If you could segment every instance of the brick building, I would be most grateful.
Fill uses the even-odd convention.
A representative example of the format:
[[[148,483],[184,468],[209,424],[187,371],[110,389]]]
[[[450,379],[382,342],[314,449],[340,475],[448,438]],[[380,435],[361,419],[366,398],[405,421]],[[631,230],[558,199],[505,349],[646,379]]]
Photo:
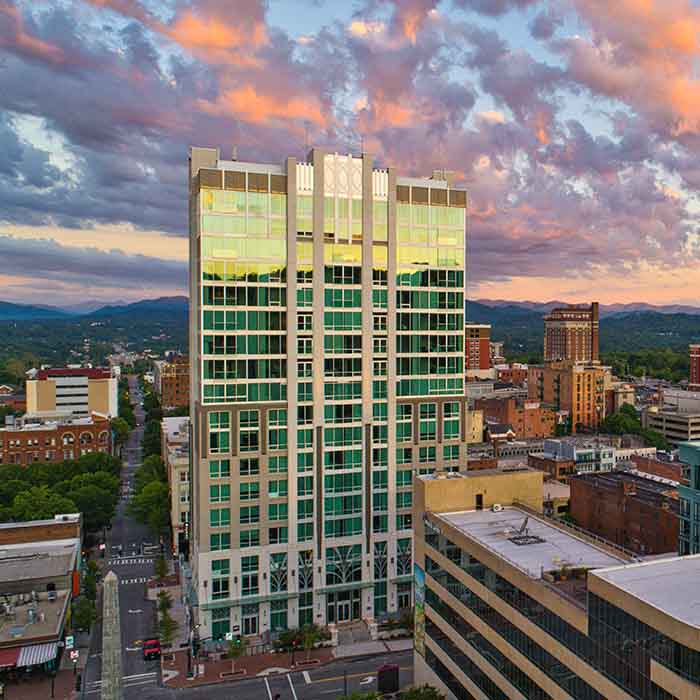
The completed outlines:
[[[567,411],[570,418],[572,432],[576,433],[582,428],[597,429],[605,416],[605,389],[610,380],[610,368],[597,364],[567,361],[547,363],[543,366],[528,366],[528,397],[532,400],[538,400],[551,405],[558,411]]]
[[[470,370],[486,370],[490,368],[490,340],[491,326],[487,324],[465,323],[465,369]]]
[[[528,466],[533,469],[544,472],[548,479],[563,483],[567,483],[569,478],[576,473],[576,468],[575,461],[569,458],[563,457],[553,454],[547,454],[541,453],[530,453],[528,456]]]
[[[76,459],[83,455],[95,452],[111,453],[111,431],[109,418],[95,414],[89,418],[59,418],[31,421],[27,418],[16,420],[14,424],[0,430],[0,463],[29,465],[35,462],[46,462],[57,463],[65,460]]]
[[[590,307],[582,307],[570,306],[552,309],[545,319],[544,342],[544,362],[568,360],[579,362],[593,362],[599,360],[599,306],[597,302],[593,302]]]
[[[679,516],[678,482],[642,474],[618,471],[614,472],[576,475],[568,481],[571,489],[570,512],[576,524],[616,544],[643,555],[649,555],[676,552],[678,544]]]
[[[496,368],[497,372],[497,381],[511,384],[515,386],[522,387],[526,385],[528,378],[528,367],[526,364],[514,363],[509,364],[511,365],[499,366]]]
[[[661,460],[642,455],[633,455],[629,458],[637,471],[671,480],[678,481],[682,480],[683,462],[677,461]]]
[[[167,361],[155,361],[154,366],[154,387],[156,392],[160,397],[161,405],[165,408],[171,408],[189,406],[189,360],[187,356],[179,355]]]
[[[690,363],[689,378],[689,390],[700,391],[700,344],[691,344],[689,347],[689,359]]]
[[[475,408],[483,410],[485,421],[507,424],[511,425],[517,437],[521,439],[550,437],[554,434],[556,422],[556,412],[544,406],[538,401],[523,400],[513,397],[502,398],[490,397],[485,397],[475,400]]]

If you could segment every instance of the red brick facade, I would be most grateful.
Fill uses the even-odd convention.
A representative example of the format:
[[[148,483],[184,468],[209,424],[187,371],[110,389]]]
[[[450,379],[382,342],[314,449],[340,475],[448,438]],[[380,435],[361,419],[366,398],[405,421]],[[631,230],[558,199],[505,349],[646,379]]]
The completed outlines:
[[[491,367],[490,358],[490,334],[491,326],[484,324],[465,324],[465,370],[487,370]]]
[[[568,483],[569,478],[575,471],[575,464],[573,460],[562,459],[558,459],[551,457],[547,457],[541,454],[528,454],[528,466],[533,469],[544,472],[548,475],[550,479],[564,483]]]
[[[675,481],[680,481],[682,477],[682,463],[677,461],[675,462],[670,462],[654,459],[640,455],[633,455],[629,458],[634,464],[636,469],[639,471]]]
[[[172,361],[164,364],[161,371],[160,387],[161,393],[161,405],[166,408],[189,406],[189,362],[187,357],[183,356],[179,356]]]
[[[37,462],[47,462],[56,463],[70,459],[76,459],[82,455],[95,452],[110,453],[111,447],[111,432],[109,419],[95,416],[92,421],[82,420],[63,423],[45,423],[36,427],[26,427],[8,428],[0,430],[0,463],[28,465]]]
[[[689,346],[689,355],[690,365],[689,380],[690,388],[694,390],[700,390],[700,344],[694,344]]]
[[[576,524],[608,540],[638,553],[647,555],[676,552],[678,545],[678,499],[675,490],[665,490],[654,482],[647,484],[643,477],[634,477],[623,472],[612,472],[605,474],[593,474],[579,475],[570,479],[571,494],[570,501],[570,513]]]
[[[538,401],[520,401],[512,398],[480,398],[475,401],[475,409],[484,411],[484,420],[504,424],[510,424],[515,432],[518,439],[541,438],[550,437],[555,433],[556,414],[553,410],[543,407]]]
[[[510,383],[516,386],[523,387],[527,381],[528,377],[528,371],[527,367],[515,367],[511,366],[506,369],[498,369],[497,374],[497,378],[499,382]]]

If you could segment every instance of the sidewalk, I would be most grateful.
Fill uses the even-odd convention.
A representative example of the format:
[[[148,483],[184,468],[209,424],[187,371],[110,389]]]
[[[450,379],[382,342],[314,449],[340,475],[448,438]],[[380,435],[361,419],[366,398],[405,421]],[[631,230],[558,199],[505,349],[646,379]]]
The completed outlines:
[[[23,681],[5,686],[5,696],[6,700],[49,700],[52,698],[51,691],[51,680],[47,678],[38,679]],[[57,674],[54,680],[54,696],[55,700],[71,700],[75,686],[75,678],[72,671],[64,670],[60,670]]]
[[[351,645],[340,645],[333,650],[334,658],[348,658],[358,656],[385,654],[387,652],[395,652],[409,650],[413,648],[413,638],[381,641],[371,641],[355,643]]]
[[[197,677],[187,680],[187,650],[180,650],[171,655],[166,653],[164,657],[174,657],[170,660],[161,662],[164,684],[171,688],[183,688],[227,682],[263,675],[287,672],[293,669],[300,670],[309,670],[334,659],[331,648],[322,648],[311,651],[310,658],[318,660],[318,664],[308,665],[301,663],[307,659],[307,653],[303,651],[295,652],[295,664],[292,668],[290,653],[273,653],[245,656],[236,660],[235,665],[236,671],[245,669],[245,674],[221,677],[220,673],[230,673],[232,669],[232,660],[197,662]]]

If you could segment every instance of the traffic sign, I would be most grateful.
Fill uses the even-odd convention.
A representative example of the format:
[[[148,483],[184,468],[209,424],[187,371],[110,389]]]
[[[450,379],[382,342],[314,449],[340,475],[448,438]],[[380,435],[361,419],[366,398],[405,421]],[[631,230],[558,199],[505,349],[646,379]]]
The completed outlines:
[[[77,664],[79,657],[79,651],[77,650],[71,650],[70,653],[70,657],[71,661],[75,664]]]
[[[66,636],[65,641],[65,648],[69,650],[73,649],[74,647],[74,636]]]
[[[228,641],[232,641],[233,639],[233,633],[229,632],[227,633],[225,633],[225,640]]]

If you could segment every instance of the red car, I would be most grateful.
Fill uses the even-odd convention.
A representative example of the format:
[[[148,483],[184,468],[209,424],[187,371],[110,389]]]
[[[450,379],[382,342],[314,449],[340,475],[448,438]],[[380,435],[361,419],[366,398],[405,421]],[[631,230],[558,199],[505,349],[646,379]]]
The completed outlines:
[[[152,639],[146,640],[143,644],[143,656],[145,660],[156,659],[160,657],[161,652],[161,648],[160,643],[158,639]]]

